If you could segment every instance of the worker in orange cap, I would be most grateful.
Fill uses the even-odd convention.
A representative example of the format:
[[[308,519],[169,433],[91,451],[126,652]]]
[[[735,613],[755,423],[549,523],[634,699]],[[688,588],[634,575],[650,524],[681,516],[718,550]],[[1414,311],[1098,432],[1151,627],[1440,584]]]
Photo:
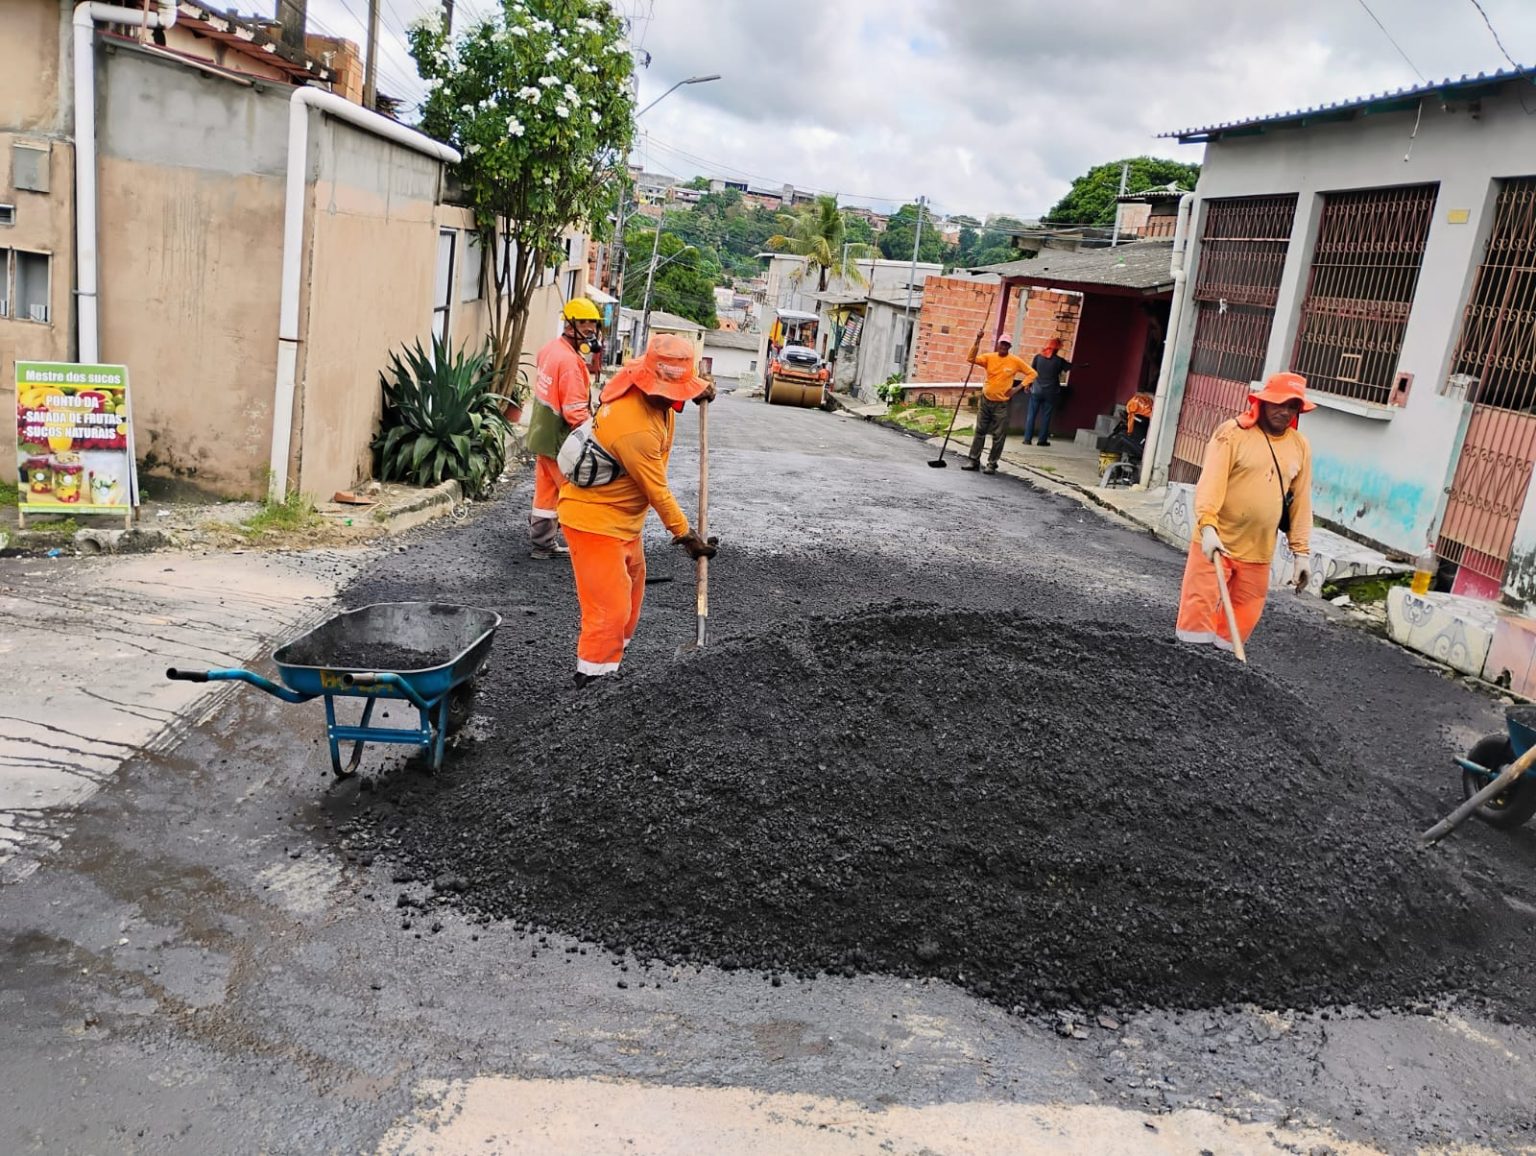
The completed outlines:
[[[646,566],[641,534],[647,511],[653,508],[672,537],[693,559],[714,557],[717,545],[698,536],[668,487],[667,472],[676,416],[688,399],[701,403],[714,400],[714,388],[695,376],[693,344],[678,335],[662,333],[652,338],[643,357],[625,366],[604,386],[590,436],[621,471],[610,481],[580,486],[586,470],[576,471],[559,493],[558,518],[570,549],[581,616],[575,680],[579,687],[616,672],[637,627],[644,595]]]
[[[590,299],[576,296],[563,307],[563,334],[543,346],[535,357],[537,371],[526,446],[534,456],[534,490],[529,522],[531,558],[545,560],[563,552],[558,542],[556,501],[563,480],[555,458],[570,431],[589,420],[591,403],[591,374],[586,361],[600,346],[598,335],[601,313]]]
[[[1214,569],[1219,565],[1226,576],[1238,630],[1245,643],[1258,622],[1265,603],[1278,531],[1285,533],[1295,560],[1291,581],[1299,592],[1308,585],[1312,521],[1310,445],[1296,427],[1299,415],[1316,407],[1306,397],[1304,377],[1285,371],[1272,375],[1260,390],[1250,395],[1248,412],[1219,425],[1207,445],[1195,498],[1195,530],[1183,577],[1176,631],[1179,640],[1233,649]]]

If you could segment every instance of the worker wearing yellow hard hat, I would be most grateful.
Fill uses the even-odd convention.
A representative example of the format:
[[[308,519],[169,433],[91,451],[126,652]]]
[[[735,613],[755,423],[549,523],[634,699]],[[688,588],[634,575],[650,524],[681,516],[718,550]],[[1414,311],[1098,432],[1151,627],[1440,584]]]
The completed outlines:
[[[591,374],[586,361],[601,349],[599,330],[602,316],[597,306],[587,297],[577,297],[564,304],[562,334],[542,347],[536,356],[536,376],[526,445],[535,458],[533,498],[529,518],[530,557],[547,560],[565,552],[559,543],[556,505],[562,478],[555,460],[567,435],[591,417]]]

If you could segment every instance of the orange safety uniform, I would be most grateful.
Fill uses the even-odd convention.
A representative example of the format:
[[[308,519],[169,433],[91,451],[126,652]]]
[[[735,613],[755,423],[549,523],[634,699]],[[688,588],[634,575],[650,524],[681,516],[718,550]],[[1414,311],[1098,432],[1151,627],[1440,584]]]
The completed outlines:
[[[585,361],[565,337],[558,337],[541,348],[536,356],[537,369],[527,443],[528,450],[535,455],[534,491],[529,525],[536,539],[540,537],[538,522],[552,523],[541,530],[552,543],[559,488],[564,483],[555,460],[568,433],[591,417],[591,374]]]
[[[1153,411],[1154,399],[1153,395],[1143,392],[1137,392],[1126,404],[1126,433],[1135,433],[1135,420],[1139,417],[1150,418]]]
[[[1207,445],[1195,498],[1194,539],[1187,557],[1175,635],[1186,642],[1209,642],[1228,650],[1233,647],[1215,576],[1215,565],[1223,566],[1239,634],[1245,643],[1260,619],[1269,587],[1270,572],[1283,505],[1282,490],[1292,495],[1288,542],[1294,555],[1308,557],[1312,525],[1310,445],[1295,427],[1274,439],[1257,425],[1261,396],[1255,396],[1248,413],[1220,424]],[[1202,528],[1213,526],[1225,549],[1212,561],[1205,559],[1200,542]]]
[[[985,382],[982,392],[985,399],[995,402],[1007,401],[1013,394],[1013,383],[1016,378],[1022,378],[1021,388],[1029,386],[1037,377],[1036,371],[1022,359],[1010,353],[1006,354],[989,352],[979,354],[972,359],[974,365],[984,368]]]
[[[650,355],[625,367],[604,389],[593,427],[593,436],[625,471],[610,484],[582,488],[567,482],[559,492],[558,517],[569,547],[583,620],[577,647],[577,674],[601,676],[615,672],[637,627],[643,601],[646,569],[641,534],[647,511],[653,509],[674,538],[686,535],[691,527],[667,482],[667,469],[674,436],[676,411],[654,405],[643,388],[650,370]],[[692,378],[689,387],[695,394],[704,384]]]

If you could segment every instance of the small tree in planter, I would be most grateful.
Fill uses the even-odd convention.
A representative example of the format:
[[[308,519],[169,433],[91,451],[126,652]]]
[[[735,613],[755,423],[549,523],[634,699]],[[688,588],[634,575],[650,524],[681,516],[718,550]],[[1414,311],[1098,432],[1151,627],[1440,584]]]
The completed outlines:
[[[522,354],[532,294],[563,256],[563,232],[580,221],[601,229],[632,139],[631,58],[621,21],[607,0],[504,0],[498,11],[449,40],[435,9],[410,27],[410,49],[429,91],[422,108],[422,130],[455,146],[464,157],[455,170],[474,215],[485,260],[482,275],[490,312],[490,365],[520,402],[521,385],[513,385]]]

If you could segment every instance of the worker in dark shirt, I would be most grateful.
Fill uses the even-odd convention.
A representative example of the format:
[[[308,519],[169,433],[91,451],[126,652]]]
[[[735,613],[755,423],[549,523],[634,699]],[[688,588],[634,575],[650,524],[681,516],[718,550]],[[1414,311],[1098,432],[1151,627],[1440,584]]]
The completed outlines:
[[[1064,387],[1061,378],[1071,367],[1071,362],[1059,354],[1061,343],[1060,339],[1052,338],[1032,360],[1031,365],[1037,376],[1030,388],[1024,430],[1024,440],[1027,445],[1035,438],[1038,424],[1038,445],[1049,446],[1050,425],[1053,412],[1061,398]]]

